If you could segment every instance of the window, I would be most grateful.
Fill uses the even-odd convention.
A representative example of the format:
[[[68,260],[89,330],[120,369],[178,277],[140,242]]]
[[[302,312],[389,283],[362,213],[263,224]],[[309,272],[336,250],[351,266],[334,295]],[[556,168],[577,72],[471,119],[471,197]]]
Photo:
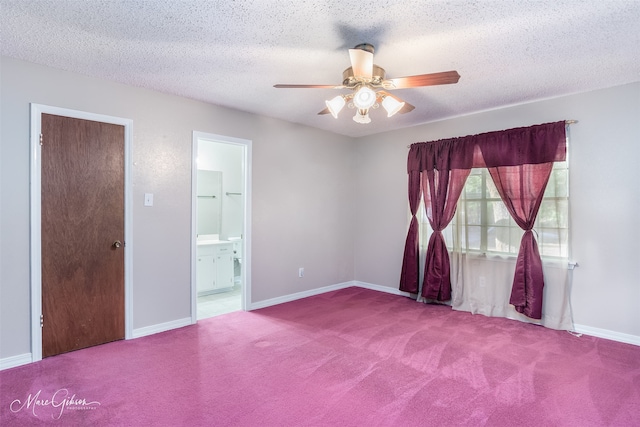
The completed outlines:
[[[500,197],[487,168],[476,168],[471,171],[457,205],[457,211],[452,222],[443,232],[448,248],[453,248],[453,230],[459,230],[461,249],[466,252],[491,253],[517,256],[523,232],[511,217]],[[534,227],[541,257],[568,258],[568,162],[555,162]]]

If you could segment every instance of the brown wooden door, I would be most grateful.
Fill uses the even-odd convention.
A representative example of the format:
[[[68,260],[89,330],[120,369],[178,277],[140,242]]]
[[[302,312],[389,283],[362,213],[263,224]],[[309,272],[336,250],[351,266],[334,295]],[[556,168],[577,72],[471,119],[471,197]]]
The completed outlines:
[[[42,278],[42,356],[46,357],[124,338],[124,247],[116,247],[115,241],[124,242],[124,126],[46,114],[42,114],[41,188]]]

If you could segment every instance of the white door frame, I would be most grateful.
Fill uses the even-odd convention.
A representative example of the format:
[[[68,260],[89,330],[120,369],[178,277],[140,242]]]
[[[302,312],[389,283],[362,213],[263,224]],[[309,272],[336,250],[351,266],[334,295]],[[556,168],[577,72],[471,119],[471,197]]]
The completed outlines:
[[[196,272],[197,226],[196,222],[197,178],[198,139],[202,139],[214,142],[230,144],[244,147],[243,153],[244,183],[243,195],[244,209],[242,244],[242,262],[241,267],[242,277],[241,308],[245,311],[250,307],[251,283],[251,182],[252,160],[252,141],[244,139],[208,133],[193,131],[192,146],[192,162],[191,229],[191,323],[197,323],[197,295]]]
[[[32,363],[42,359],[42,331],[40,321],[42,313],[42,267],[41,226],[41,147],[40,143],[41,125],[41,113],[49,114],[100,122],[120,125],[124,126],[124,181],[125,237],[124,253],[125,317],[125,339],[131,339],[133,335],[133,294],[132,290],[133,282],[132,264],[133,256],[133,213],[131,177],[131,151],[134,120],[38,104],[30,103],[30,110],[30,268],[31,278],[30,282],[31,294],[31,349]]]

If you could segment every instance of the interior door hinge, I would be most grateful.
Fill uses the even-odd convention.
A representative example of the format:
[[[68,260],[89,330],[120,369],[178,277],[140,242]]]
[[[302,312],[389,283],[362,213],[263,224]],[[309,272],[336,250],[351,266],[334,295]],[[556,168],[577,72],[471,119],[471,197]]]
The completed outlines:
[[[39,142],[42,147],[43,144],[43,134],[41,133],[39,138]]]
[[[43,315],[40,315],[40,327],[43,328]]]

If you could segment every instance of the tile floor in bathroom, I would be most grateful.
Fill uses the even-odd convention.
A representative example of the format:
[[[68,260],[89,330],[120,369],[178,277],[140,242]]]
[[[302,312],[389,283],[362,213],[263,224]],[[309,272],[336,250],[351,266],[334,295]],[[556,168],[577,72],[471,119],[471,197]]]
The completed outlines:
[[[241,310],[241,286],[236,284],[230,291],[207,295],[198,297],[197,306],[197,317],[199,320],[219,315]]]

